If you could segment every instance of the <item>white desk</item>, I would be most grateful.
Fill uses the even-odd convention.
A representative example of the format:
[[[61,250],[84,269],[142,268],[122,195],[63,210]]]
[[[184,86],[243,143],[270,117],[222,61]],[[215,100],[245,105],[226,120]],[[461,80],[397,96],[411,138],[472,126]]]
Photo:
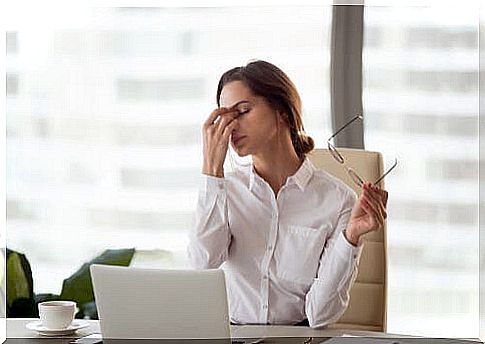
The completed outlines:
[[[360,331],[338,330],[325,329],[319,330],[301,326],[277,326],[243,325],[231,325],[231,338],[250,338],[273,337],[326,337],[341,336],[345,334],[360,336],[386,337],[390,336],[380,332]],[[33,331],[26,328],[27,323],[37,319],[29,319],[9,318],[7,321],[7,338],[49,338],[40,335]],[[89,320],[90,326],[86,328],[77,331],[71,338],[84,336],[93,333],[100,333],[99,320]]]
[[[312,329],[308,327],[298,326],[274,326],[252,325],[237,325],[231,327],[231,336],[233,339],[254,338],[271,338],[294,337],[306,338],[313,337],[340,337],[350,335],[350,336],[380,338],[383,339],[400,338],[399,343],[445,343],[449,344],[454,343],[471,343],[476,342],[481,343],[477,339],[473,341],[455,340],[442,339],[429,341],[420,338],[409,336],[389,334],[378,332],[350,330],[336,329]],[[24,326],[29,322],[36,319],[28,319],[8,318],[6,322],[7,324],[7,339],[38,339],[43,338],[46,344],[45,338],[52,338],[39,335],[34,331],[29,330]],[[77,338],[94,333],[100,333],[99,321],[95,320],[89,320],[90,327],[79,330],[74,335],[70,336],[58,337],[55,343],[65,343],[59,340],[58,338],[65,338],[67,343],[73,338]],[[16,344],[21,341],[15,341]],[[357,343],[356,340],[351,343]]]

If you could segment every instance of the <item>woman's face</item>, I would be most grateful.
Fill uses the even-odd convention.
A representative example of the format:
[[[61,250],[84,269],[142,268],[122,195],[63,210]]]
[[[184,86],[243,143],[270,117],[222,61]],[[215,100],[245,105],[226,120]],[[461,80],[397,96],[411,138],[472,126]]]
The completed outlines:
[[[237,118],[239,124],[233,132],[231,138],[231,145],[239,156],[254,155],[261,151],[262,148],[273,147],[272,143],[276,140],[278,128],[283,126],[283,124],[278,113],[269,106],[263,97],[255,96],[247,86],[242,81],[232,81],[225,85],[222,90],[220,97],[220,107],[230,108],[235,106],[240,114]],[[280,122],[278,127],[278,120]]]

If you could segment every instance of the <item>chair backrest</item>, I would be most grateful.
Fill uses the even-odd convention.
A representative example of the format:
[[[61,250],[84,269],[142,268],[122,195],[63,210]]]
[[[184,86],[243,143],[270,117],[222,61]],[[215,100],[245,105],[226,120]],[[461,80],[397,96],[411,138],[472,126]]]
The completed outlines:
[[[378,231],[368,233],[364,238],[365,242],[358,269],[358,276],[350,292],[350,300],[348,308],[337,323],[329,326],[331,328],[342,328],[359,330],[386,331],[387,281],[386,236],[386,226]],[[366,181],[376,181],[383,172],[383,161],[381,153],[354,149],[338,148],[345,160],[346,165],[353,169]],[[314,165],[338,178],[353,189],[360,196],[361,190],[350,178],[345,168],[335,160],[327,149],[316,149],[307,155]],[[383,181],[378,185],[383,188]]]

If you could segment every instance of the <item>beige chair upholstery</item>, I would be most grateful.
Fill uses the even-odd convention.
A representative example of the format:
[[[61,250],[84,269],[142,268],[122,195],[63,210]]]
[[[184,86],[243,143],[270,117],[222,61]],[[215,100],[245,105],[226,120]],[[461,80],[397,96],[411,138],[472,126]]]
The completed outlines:
[[[349,307],[337,323],[329,326],[329,328],[342,328],[359,330],[386,331],[387,268],[386,251],[386,226],[384,228],[366,235],[357,278],[351,290]],[[338,149],[344,158],[346,164],[357,172],[366,181],[375,181],[383,172],[383,160],[380,153],[354,149],[342,149]],[[360,189],[349,177],[345,168],[335,160],[327,149],[317,149],[311,152],[308,156],[315,166],[339,178],[360,196]],[[378,186],[383,187],[383,182]]]

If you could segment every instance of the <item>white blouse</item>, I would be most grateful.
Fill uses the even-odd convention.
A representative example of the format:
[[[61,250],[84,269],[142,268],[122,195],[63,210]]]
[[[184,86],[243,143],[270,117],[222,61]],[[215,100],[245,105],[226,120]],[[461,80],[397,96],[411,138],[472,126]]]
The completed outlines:
[[[311,327],[321,327],[337,321],[348,306],[350,289],[357,275],[357,268],[362,250],[362,242],[356,247],[349,243],[343,233],[349,220],[352,208],[357,199],[355,192],[338,179],[323,171],[318,171],[307,157],[296,173],[288,178],[285,185],[280,189],[276,198],[269,184],[256,173],[251,164],[240,168],[222,178],[203,175],[203,184],[200,190],[196,213],[195,225],[189,236],[188,256],[194,268],[205,269],[222,267],[226,277],[231,322],[239,324],[295,324],[307,318]]]

